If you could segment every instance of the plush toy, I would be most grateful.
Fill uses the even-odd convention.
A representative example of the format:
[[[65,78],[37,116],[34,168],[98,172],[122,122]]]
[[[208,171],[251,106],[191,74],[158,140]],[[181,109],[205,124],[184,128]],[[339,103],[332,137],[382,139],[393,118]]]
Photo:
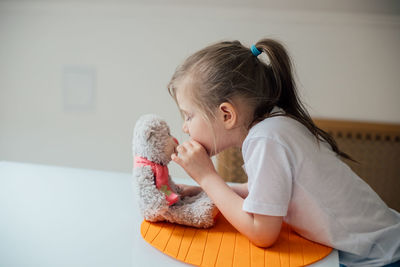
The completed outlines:
[[[176,153],[176,148],[178,144],[177,140],[171,136],[169,127],[166,122],[156,115],[148,114],[140,117],[136,123],[133,135],[133,150],[134,162],[133,173],[134,181],[138,190],[139,207],[144,218],[149,221],[164,221],[202,228],[207,228],[214,225],[214,219],[218,211],[216,207],[208,197],[204,191],[192,196],[180,197],[181,188],[177,186],[169,176],[167,164],[170,162],[172,153]]]

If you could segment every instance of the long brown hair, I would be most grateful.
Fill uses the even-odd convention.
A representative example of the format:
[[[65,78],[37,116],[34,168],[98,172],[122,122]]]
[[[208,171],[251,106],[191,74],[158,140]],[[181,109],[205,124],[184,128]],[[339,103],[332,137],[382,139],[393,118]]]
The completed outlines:
[[[254,107],[252,121],[248,124],[248,129],[258,122],[268,117],[281,115],[271,114],[273,107],[278,106],[285,111],[284,115],[294,119],[301,123],[315,136],[318,141],[326,141],[339,156],[352,160],[350,156],[339,150],[338,146],[333,137],[315,125],[299,98],[295,82],[293,78],[291,60],[284,46],[278,41],[271,39],[263,39],[255,44],[256,48],[267,56],[269,62],[265,62],[254,56],[250,49],[244,46],[238,41],[230,41],[220,42],[209,46],[195,53],[186,59],[182,65],[177,68],[168,86],[169,93],[176,99],[176,89],[178,85],[184,78],[189,77],[193,80],[194,87],[191,89],[192,99],[208,120],[214,117],[214,111],[222,102],[231,102],[236,97],[247,101],[250,106]]]

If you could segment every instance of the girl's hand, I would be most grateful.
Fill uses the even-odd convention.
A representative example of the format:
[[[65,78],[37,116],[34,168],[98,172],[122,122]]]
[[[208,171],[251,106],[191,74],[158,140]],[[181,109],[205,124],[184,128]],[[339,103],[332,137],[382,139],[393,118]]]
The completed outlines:
[[[199,143],[193,140],[191,140],[183,143],[177,147],[178,156],[176,153],[171,155],[171,159],[178,164],[199,184],[201,184],[202,180],[207,177],[213,175],[217,173],[213,164],[204,147]]]
[[[180,196],[182,197],[189,196],[193,196],[198,194],[203,190],[198,186],[194,186],[183,184],[177,184],[177,185],[182,191],[180,192]]]

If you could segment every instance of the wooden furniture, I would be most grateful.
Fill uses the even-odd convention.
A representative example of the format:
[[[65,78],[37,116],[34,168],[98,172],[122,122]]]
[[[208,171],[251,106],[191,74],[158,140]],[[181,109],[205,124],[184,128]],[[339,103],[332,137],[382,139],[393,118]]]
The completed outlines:
[[[355,159],[358,163],[347,160],[343,160],[348,165],[376,191],[389,207],[400,211],[400,124],[378,123],[360,122],[339,120],[321,119],[314,119],[316,125],[333,136],[338,144],[340,149]],[[243,160],[239,149],[229,149],[222,152],[217,156],[218,166],[218,173],[228,181],[241,182],[245,182],[247,179],[246,175],[242,168]]]

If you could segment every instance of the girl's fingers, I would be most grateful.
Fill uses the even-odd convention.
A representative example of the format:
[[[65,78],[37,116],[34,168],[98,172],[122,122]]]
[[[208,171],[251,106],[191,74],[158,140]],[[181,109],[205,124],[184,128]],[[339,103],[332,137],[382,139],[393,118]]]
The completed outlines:
[[[182,145],[178,145],[176,149],[177,149],[177,152],[181,153],[185,151],[187,149]]]
[[[195,151],[199,151],[197,152],[203,151],[208,154],[208,153],[204,146],[202,145],[198,142],[194,140],[191,141],[192,149]]]
[[[180,157],[187,155],[187,154],[189,150],[183,143],[181,146],[180,144],[177,148],[177,156]]]
[[[190,142],[185,142],[183,143],[177,147],[177,153],[178,151],[179,155],[182,155],[188,153],[188,152],[193,150],[194,147],[193,146]]]
[[[191,140],[191,146],[195,148],[202,148],[203,146],[201,144],[194,140]]]
[[[180,165],[181,165],[181,161],[182,161],[178,156],[176,153],[173,153],[171,156],[171,160]]]
[[[183,167],[193,160],[193,157],[198,157],[198,152],[201,152],[201,150],[204,150],[203,146],[199,143],[193,140],[191,140],[183,143],[176,147],[176,151],[178,152],[171,155],[171,160],[172,160],[178,164]]]
[[[186,141],[188,142],[185,142],[182,144],[186,150],[189,150],[193,148],[193,146],[190,141]]]

